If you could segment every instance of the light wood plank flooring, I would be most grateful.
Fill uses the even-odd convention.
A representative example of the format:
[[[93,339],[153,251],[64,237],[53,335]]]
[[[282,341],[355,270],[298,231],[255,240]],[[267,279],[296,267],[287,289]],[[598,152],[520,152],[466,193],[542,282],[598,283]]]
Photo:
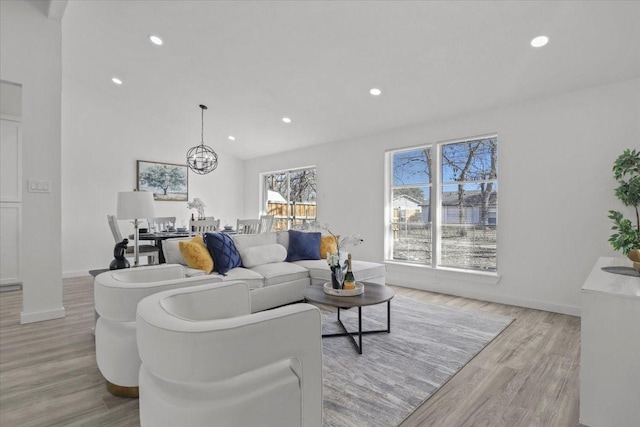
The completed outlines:
[[[421,300],[471,310],[499,313],[516,318],[515,322],[426,402],[402,423],[401,427],[424,426],[452,427],[473,426],[522,426],[569,427],[578,426],[580,319],[575,317],[402,288],[394,287],[395,293]],[[139,426],[138,400],[113,397],[106,391],[105,384],[96,366],[93,330],[94,314],[92,277],[64,279],[64,304],[67,316],[62,319],[26,325],[19,325],[22,291],[0,293],[0,426]]]

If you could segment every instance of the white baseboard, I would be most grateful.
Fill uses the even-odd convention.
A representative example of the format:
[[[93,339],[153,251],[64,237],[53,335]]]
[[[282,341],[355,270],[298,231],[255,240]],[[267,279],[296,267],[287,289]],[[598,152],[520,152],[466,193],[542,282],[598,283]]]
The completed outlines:
[[[422,290],[469,298],[498,303],[534,309],[581,317],[581,309],[577,306],[566,305],[534,300],[529,300],[517,298],[484,294],[471,292],[463,292],[453,289],[449,289],[445,290],[438,286],[404,284],[396,286]]]
[[[30,312],[26,313],[22,311],[20,315],[20,320],[21,324],[25,324],[32,323],[49,320],[61,318],[65,317],[65,310],[63,306],[57,309],[37,312]]]
[[[15,283],[13,284],[0,284],[0,292],[7,292],[19,290],[22,290],[22,283]]]
[[[82,271],[77,271],[63,272],[62,277],[63,279],[68,278],[80,277],[85,276],[90,276],[90,273],[86,270],[80,270]]]

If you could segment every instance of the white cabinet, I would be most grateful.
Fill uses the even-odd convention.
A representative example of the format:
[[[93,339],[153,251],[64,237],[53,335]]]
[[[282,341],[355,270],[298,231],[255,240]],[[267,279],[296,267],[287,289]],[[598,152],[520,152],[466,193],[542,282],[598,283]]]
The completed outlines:
[[[14,285],[22,283],[20,255],[21,251],[22,196],[22,157],[21,124],[19,118],[3,115],[0,119],[0,259],[0,286]]]
[[[626,276],[603,271],[601,267],[616,266],[631,266],[631,262],[625,258],[608,258],[602,257],[597,262],[584,284],[582,290],[581,349],[580,384],[580,424],[591,427],[640,427],[640,277]]]

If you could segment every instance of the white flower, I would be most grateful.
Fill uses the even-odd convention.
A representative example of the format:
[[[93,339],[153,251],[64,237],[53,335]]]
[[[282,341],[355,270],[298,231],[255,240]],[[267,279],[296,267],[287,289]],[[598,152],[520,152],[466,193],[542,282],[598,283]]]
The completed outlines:
[[[339,264],[339,254],[335,253],[333,254],[327,254],[327,261],[328,265],[332,268],[338,266]]]
[[[195,199],[191,202],[188,202],[188,203],[187,207],[190,209],[201,209],[207,206],[202,202],[202,200],[198,198],[193,198]]]
[[[335,239],[337,248],[337,254],[328,254],[327,261],[330,267],[338,266],[341,249],[345,249],[352,246],[356,246],[364,242],[359,234],[348,235],[339,237],[331,231],[329,224],[323,224],[313,221],[313,222],[304,224],[301,228],[306,230],[313,231],[325,230]],[[331,256],[335,255],[335,258]]]
[[[204,207],[206,207],[202,201],[202,200],[198,198],[194,198],[193,202],[188,202],[187,208],[192,209],[197,209],[198,213],[198,219],[203,219],[204,217]]]

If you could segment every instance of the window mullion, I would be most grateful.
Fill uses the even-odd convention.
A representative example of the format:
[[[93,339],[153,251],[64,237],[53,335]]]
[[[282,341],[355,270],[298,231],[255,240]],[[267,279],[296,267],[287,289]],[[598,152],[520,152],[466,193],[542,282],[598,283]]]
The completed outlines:
[[[286,198],[287,202],[287,228],[291,230],[292,224],[292,211],[290,192],[290,171],[286,171],[286,182],[287,194]]]
[[[441,228],[440,226],[442,213],[441,204],[442,200],[441,196],[442,188],[442,175],[441,144],[435,144],[431,147],[436,149],[432,161],[432,165],[435,170],[431,171],[432,180],[431,187],[431,191],[432,203],[430,204],[431,214],[431,235],[432,239],[431,250],[431,265],[434,269],[440,264],[441,242]]]

